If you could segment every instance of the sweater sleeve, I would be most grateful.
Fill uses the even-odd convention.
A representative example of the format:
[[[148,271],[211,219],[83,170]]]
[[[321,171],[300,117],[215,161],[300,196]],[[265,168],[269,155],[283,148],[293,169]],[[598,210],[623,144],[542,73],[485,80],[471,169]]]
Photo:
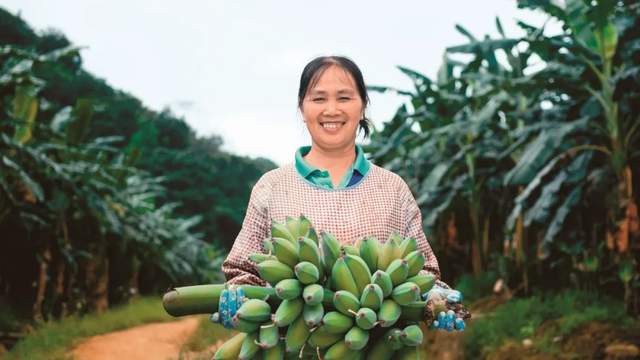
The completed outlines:
[[[404,221],[406,225],[404,231],[403,237],[412,237],[416,239],[418,250],[422,251],[425,257],[425,264],[421,273],[428,273],[436,276],[436,283],[442,287],[450,288],[448,285],[440,280],[441,274],[439,268],[438,261],[424,233],[422,222],[422,217],[421,212],[411,191],[405,182],[402,180],[402,186],[400,191],[402,202],[402,213]]]
[[[234,242],[231,250],[226,259],[222,265],[222,269],[228,284],[245,284],[265,286],[266,282],[258,277],[257,264],[248,258],[251,254],[264,252],[262,243],[264,239],[268,237],[270,233],[270,223],[267,205],[268,197],[268,187],[262,177],[253,188],[251,194],[245,217],[240,232]]]

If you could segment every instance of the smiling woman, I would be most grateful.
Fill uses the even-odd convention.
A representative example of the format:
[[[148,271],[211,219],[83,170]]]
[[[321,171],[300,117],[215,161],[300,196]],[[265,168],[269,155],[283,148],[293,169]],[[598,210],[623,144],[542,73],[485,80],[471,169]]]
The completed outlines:
[[[302,214],[311,221],[315,228],[333,234],[343,244],[352,244],[366,237],[375,237],[384,242],[395,232],[404,238],[415,238],[418,249],[424,254],[426,261],[421,271],[439,278],[440,274],[437,260],[423,232],[422,217],[413,195],[404,181],[396,174],[370,163],[365,157],[362,148],[355,143],[359,127],[367,137],[370,125],[364,115],[369,100],[362,74],[354,62],[345,57],[329,56],[314,59],[303,69],[298,96],[298,105],[311,137],[312,144],[301,148],[297,151],[294,164],[289,164],[266,173],[253,188],[243,225],[222,268],[228,283],[267,285],[258,275],[257,264],[249,259],[249,255],[263,251],[263,239],[270,237],[272,221],[283,222],[288,217]],[[440,287],[449,288],[445,283],[438,281]]]
[[[356,156],[355,146],[356,132],[358,125],[368,134],[368,124],[364,114],[368,98],[362,75],[356,65],[348,59],[341,57],[322,57],[314,60],[305,67],[302,76],[298,103],[312,140],[312,145],[309,152],[303,155],[305,160],[310,164],[317,167],[327,169],[333,185],[337,186],[355,160]]]

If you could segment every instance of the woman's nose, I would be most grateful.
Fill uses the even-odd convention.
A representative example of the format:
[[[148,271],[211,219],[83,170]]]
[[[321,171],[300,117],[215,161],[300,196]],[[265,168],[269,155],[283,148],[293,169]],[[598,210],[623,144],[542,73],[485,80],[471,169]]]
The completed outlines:
[[[327,116],[330,116],[338,114],[339,110],[337,104],[337,102],[330,100],[331,101],[327,101],[326,104],[323,114]]]

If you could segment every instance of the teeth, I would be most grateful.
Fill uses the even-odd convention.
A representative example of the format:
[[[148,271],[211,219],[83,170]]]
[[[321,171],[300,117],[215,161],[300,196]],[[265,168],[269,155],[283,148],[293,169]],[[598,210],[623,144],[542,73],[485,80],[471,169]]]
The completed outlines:
[[[343,124],[339,123],[324,123],[321,125],[325,128],[334,129],[339,127]]]

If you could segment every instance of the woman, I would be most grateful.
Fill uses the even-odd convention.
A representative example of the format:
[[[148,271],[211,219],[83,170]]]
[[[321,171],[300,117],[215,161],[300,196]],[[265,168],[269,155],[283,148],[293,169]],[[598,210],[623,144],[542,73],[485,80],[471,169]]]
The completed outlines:
[[[362,148],[355,143],[358,129],[368,136],[370,125],[364,114],[369,100],[362,74],[357,66],[348,58],[337,56],[315,58],[305,67],[301,76],[298,97],[298,105],[312,140],[312,146],[298,149],[294,163],[268,172],[257,183],[253,189],[242,228],[222,268],[228,283],[267,285],[258,276],[256,264],[247,258],[251,253],[263,252],[263,239],[269,237],[272,220],[283,222],[287,216],[305,215],[317,229],[330,232],[342,243],[350,244],[367,236],[373,236],[385,242],[393,231],[398,231],[402,237],[414,237],[426,259],[424,271],[440,276],[437,260],[423,232],[421,213],[409,188],[398,175],[370,163],[364,156]],[[446,284],[439,282],[440,286],[448,288]]]

